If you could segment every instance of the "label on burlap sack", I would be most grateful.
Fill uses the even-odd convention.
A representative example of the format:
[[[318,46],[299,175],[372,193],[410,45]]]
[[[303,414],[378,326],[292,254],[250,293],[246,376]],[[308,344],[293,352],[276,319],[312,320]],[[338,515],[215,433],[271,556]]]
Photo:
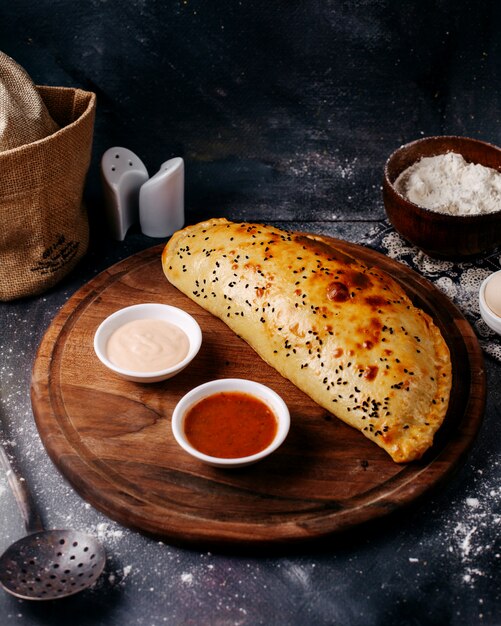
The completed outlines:
[[[95,94],[77,89],[53,87],[37,87],[51,116],[61,128],[48,137],[14,149],[0,152],[0,271],[0,300],[8,300],[41,293],[54,285],[67,275],[85,253],[88,245],[88,221],[85,208],[82,203],[83,188],[90,161],[95,110]]]
[[[41,258],[30,270],[41,275],[46,275],[55,273],[71,262],[78,253],[80,242],[73,240],[67,240],[64,234],[60,234],[55,242],[43,251]]]

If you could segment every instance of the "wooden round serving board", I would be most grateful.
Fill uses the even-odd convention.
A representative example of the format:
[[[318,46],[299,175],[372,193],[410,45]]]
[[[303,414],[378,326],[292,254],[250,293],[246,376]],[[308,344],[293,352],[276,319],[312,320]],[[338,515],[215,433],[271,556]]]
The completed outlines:
[[[382,449],[325,411],[266,364],[224,324],[172,287],[163,275],[160,258],[162,245],[143,251],[106,270],[80,289],[55,317],[40,346],[33,369],[31,395],[36,424],[51,459],[84,499],[116,521],[175,543],[212,547],[234,545],[245,546],[297,542],[325,536],[377,518],[417,499],[444,480],[464,458],[481,424],[485,400],[485,385],[482,354],[471,326],[446,297],[412,270],[370,249],[335,240],[339,248],[389,272],[403,286],[414,302],[433,316],[451,349],[454,376],[449,412],[433,447],[421,461],[405,465],[396,465]],[[175,404],[187,390],[208,380],[227,377],[250,378],[269,385],[287,401],[293,422],[288,438],[278,451],[258,464],[237,470],[221,470],[201,464],[178,447],[171,434],[170,417]],[[98,360],[93,351],[93,336],[102,319],[123,306],[154,301],[179,306],[194,315],[203,330],[203,345],[197,358],[181,375],[161,383],[147,385],[128,382],[114,376]]]

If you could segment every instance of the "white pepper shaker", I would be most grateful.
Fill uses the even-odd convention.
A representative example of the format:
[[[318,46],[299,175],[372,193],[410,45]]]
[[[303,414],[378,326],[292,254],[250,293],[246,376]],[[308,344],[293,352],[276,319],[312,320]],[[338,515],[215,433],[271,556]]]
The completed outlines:
[[[177,157],[164,162],[157,173],[141,186],[139,197],[139,219],[142,233],[151,237],[168,237],[184,226],[184,162],[182,158]]]
[[[149,178],[147,170],[140,158],[132,151],[123,147],[112,147],[103,154],[101,161],[101,177],[105,200],[105,207],[109,228],[113,237],[119,241],[123,241],[127,232],[131,225],[138,221],[139,207],[139,192],[141,187]]]

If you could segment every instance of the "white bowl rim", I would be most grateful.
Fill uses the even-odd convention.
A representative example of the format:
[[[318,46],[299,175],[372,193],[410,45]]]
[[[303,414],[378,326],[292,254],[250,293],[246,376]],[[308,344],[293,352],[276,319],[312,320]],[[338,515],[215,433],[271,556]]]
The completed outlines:
[[[481,314],[485,322],[489,325],[491,329],[500,334],[501,334],[501,317],[495,314],[488,305],[485,299],[485,290],[488,283],[495,275],[501,274],[501,269],[492,273],[484,279],[480,287],[479,294],[479,306]]]
[[[234,467],[253,463],[266,457],[276,450],[284,441],[288,434],[290,427],[290,412],[285,402],[280,395],[268,386],[250,379],[232,378],[212,380],[193,388],[180,399],[173,410],[171,421],[171,426],[174,437],[178,444],[187,452],[196,458],[209,464],[224,467]],[[266,403],[273,412],[277,420],[277,432],[271,443],[265,448],[257,453],[243,457],[216,457],[202,453],[190,444],[185,436],[182,423],[187,410],[206,397],[226,391],[247,393],[254,396]],[[271,403],[267,397],[272,399]]]
[[[118,309],[104,319],[99,325],[94,334],[94,351],[102,363],[111,370],[123,376],[136,378],[145,380],[162,376],[166,376],[184,368],[196,355],[201,347],[202,339],[202,331],[197,321],[192,315],[180,308],[175,306],[156,302],[148,302],[128,306]],[[154,309],[167,311],[185,319],[188,324],[192,325],[193,332],[182,329],[187,334],[190,345],[187,356],[181,361],[170,367],[159,370],[153,370],[145,372],[123,368],[111,362],[107,357],[105,352],[99,345],[101,335],[105,332],[107,327],[117,319],[128,314],[128,313],[153,311]],[[160,316],[151,315],[144,317],[140,316],[127,320],[142,319],[166,319]],[[180,327],[175,321],[169,321],[173,324]]]

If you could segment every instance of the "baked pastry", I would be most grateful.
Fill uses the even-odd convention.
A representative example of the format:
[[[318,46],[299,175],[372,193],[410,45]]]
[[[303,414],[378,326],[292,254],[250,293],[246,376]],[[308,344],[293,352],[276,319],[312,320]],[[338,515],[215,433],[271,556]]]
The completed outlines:
[[[274,227],[259,224],[233,223],[223,219],[212,219],[177,231],[165,246],[162,255],[163,270],[168,280],[193,300],[222,320],[236,333],[251,345],[262,358],[324,408],[357,429],[389,453],[395,462],[418,460],[429,447],[447,412],[451,383],[451,366],[449,350],[439,330],[428,314],[414,306],[400,285],[384,272],[366,265],[337,248],[333,242],[319,236],[290,233]]]

